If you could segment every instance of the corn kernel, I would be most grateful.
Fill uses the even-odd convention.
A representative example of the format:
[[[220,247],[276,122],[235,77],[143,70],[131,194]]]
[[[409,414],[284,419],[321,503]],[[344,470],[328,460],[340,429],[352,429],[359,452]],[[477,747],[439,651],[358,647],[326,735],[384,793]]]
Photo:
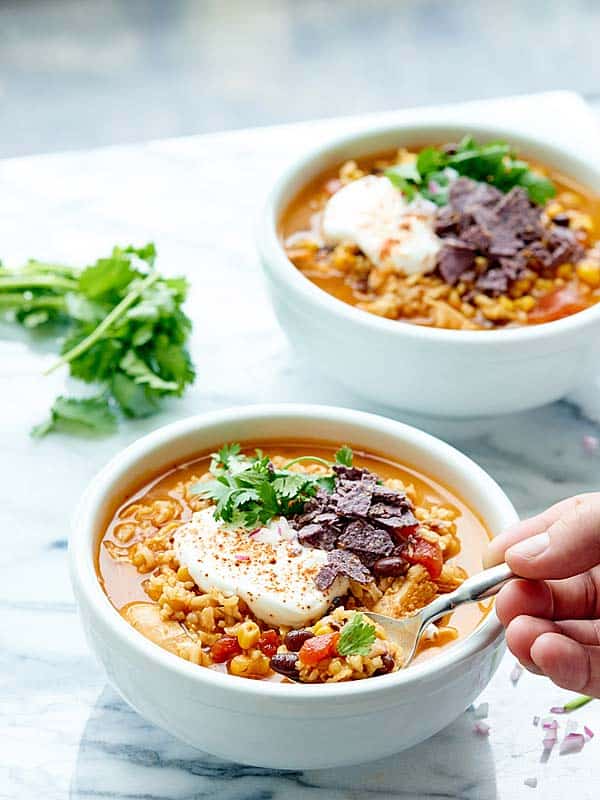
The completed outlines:
[[[593,222],[591,216],[588,214],[574,210],[571,210],[567,212],[569,219],[571,228],[578,231],[584,231],[590,234],[593,230]]]
[[[504,295],[499,295],[498,300],[499,304],[505,309],[511,312],[514,308],[513,301]]]
[[[237,632],[238,643],[242,649],[248,649],[256,644],[260,636],[260,630],[257,624],[251,620],[247,620],[240,625]]]
[[[313,628],[314,635],[320,635],[332,633],[333,629],[327,624],[322,622],[318,622]]]
[[[557,276],[567,280],[573,277],[574,269],[573,264],[569,263],[564,263],[559,266],[556,271]]]
[[[600,286],[600,263],[590,259],[584,259],[578,263],[576,268],[577,276],[585,283],[594,288]]]
[[[250,669],[253,675],[262,676],[268,675],[271,671],[270,664],[270,660],[266,655],[256,649],[252,654],[251,665]]]
[[[236,655],[231,660],[229,664],[229,672],[234,675],[242,676],[250,673],[251,669],[251,659],[244,655]]]
[[[564,206],[558,201],[554,200],[554,201],[549,202],[545,209],[545,213],[546,213],[548,217],[552,218],[556,216],[564,211]]]
[[[538,278],[535,282],[535,289],[541,291],[546,292],[550,291],[554,288],[554,284],[552,280],[542,278]]]
[[[522,311],[528,312],[532,310],[536,305],[536,301],[533,297],[529,295],[524,296],[519,298],[514,301],[516,308]]]

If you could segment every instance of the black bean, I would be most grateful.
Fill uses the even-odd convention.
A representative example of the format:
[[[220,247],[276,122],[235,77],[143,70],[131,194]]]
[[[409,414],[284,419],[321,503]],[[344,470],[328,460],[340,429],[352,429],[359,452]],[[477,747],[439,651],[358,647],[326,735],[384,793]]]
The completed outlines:
[[[373,565],[372,570],[377,577],[394,577],[402,575],[406,572],[407,564],[400,556],[389,556],[377,560]]]
[[[552,218],[553,223],[557,225],[565,227],[569,227],[570,223],[570,219],[568,215],[564,213],[559,213]]]
[[[343,606],[345,600],[344,596],[335,596],[332,600],[329,607],[328,612],[329,613],[336,608]]]
[[[307,639],[313,638],[315,634],[310,629],[299,629],[297,630],[290,630],[286,635],[284,639],[284,643],[287,649],[294,652],[298,652]]]
[[[382,663],[382,667],[375,673],[378,675],[388,674],[394,669],[395,665],[395,660],[390,654],[386,652],[381,657]]]
[[[282,653],[276,654],[270,659],[270,666],[272,670],[286,676],[296,680],[299,678],[299,673],[297,667],[298,656],[294,653]]]

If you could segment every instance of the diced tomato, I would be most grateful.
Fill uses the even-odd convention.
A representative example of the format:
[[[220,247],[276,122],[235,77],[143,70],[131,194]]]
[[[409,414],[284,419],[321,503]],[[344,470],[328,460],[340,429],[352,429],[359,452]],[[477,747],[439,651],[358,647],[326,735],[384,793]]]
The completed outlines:
[[[337,644],[339,637],[339,633],[335,633],[318,635],[311,638],[304,642],[299,652],[299,658],[302,663],[307,666],[314,666],[322,660],[334,656],[337,651]]]
[[[536,324],[540,324],[557,320],[581,311],[588,307],[588,305],[574,286],[567,286],[550,293],[541,298],[535,308],[529,313],[528,318],[529,322]]]
[[[432,579],[436,579],[440,576],[443,565],[443,558],[440,546],[436,543],[432,543],[422,538],[416,538],[406,549],[403,553],[405,560],[412,564],[421,564],[427,569]]]
[[[275,655],[281,642],[279,634],[274,630],[266,630],[261,636],[258,641],[258,647],[262,653],[270,658]]]
[[[213,660],[217,663],[222,663],[228,661],[236,655],[242,654],[242,650],[236,637],[232,636],[223,636],[214,643],[211,647],[211,653]]]

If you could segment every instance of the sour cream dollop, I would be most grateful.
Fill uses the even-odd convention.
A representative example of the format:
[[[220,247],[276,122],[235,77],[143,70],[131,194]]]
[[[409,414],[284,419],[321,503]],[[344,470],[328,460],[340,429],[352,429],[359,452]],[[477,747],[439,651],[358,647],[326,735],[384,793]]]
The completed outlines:
[[[407,275],[422,272],[428,272],[434,269],[441,242],[434,231],[435,206],[423,200],[408,203],[387,177],[369,175],[351,182],[335,193],[326,204],[322,222],[323,235],[327,243],[351,242],[360,248],[370,261],[378,267],[392,269]]]
[[[193,514],[190,521],[181,525],[174,533],[174,544],[176,555],[181,565],[187,568],[197,586],[204,591],[214,588],[227,594],[235,594],[242,598],[258,618],[273,625],[303,626],[322,616],[326,612],[334,597],[345,593],[348,589],[348,580],[339,577],[327,591],[320,591],[313,581],[321,568],[327,561],[327,553],[318,549],[303,546],[285,519],[279,519],[254,532],[241,528],[232,528],[215,519],[213,506]]]

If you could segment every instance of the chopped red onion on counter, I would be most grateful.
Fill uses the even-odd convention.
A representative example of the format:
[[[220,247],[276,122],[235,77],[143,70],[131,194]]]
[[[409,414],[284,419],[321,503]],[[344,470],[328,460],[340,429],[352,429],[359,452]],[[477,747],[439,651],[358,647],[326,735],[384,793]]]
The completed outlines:
[[[542,741],[544,750],[547,751],[553,748],[557,741],[557,734],[554,730],[547,733]]]
[[[516,662],[510,674],[510,679],[514,686],[517,684],[523,672],[523,668],[520,663]]]
[[[582,444],[584,451],[588,454],[593,454],[597,452],[600,448],[600,440],[596,436],[590,435],[584,435],[582,438]]]
[[[558,721],[550,717],[547,717],[542,720],[542,728],[548,730],[556,730],[559,726]]]
[[[584,732],[586,736],[590,739],[594,737],[594,734],[592,730],[586,725],[584,727]]]
[[[564,706],[554,706],[550,708],[550,713],[553,714],[561,714],[566,713],[566,710]]]
[[[585,737],[579,733],[570,733],[565,736],[560,745],[559,753],[562,755],[580,752],[585,743]]]
[[[485,722],[481,720],[476,722],[473,727],[473,731],[477,734],[481,736],[488,736],[490,729],[490,725]]]

